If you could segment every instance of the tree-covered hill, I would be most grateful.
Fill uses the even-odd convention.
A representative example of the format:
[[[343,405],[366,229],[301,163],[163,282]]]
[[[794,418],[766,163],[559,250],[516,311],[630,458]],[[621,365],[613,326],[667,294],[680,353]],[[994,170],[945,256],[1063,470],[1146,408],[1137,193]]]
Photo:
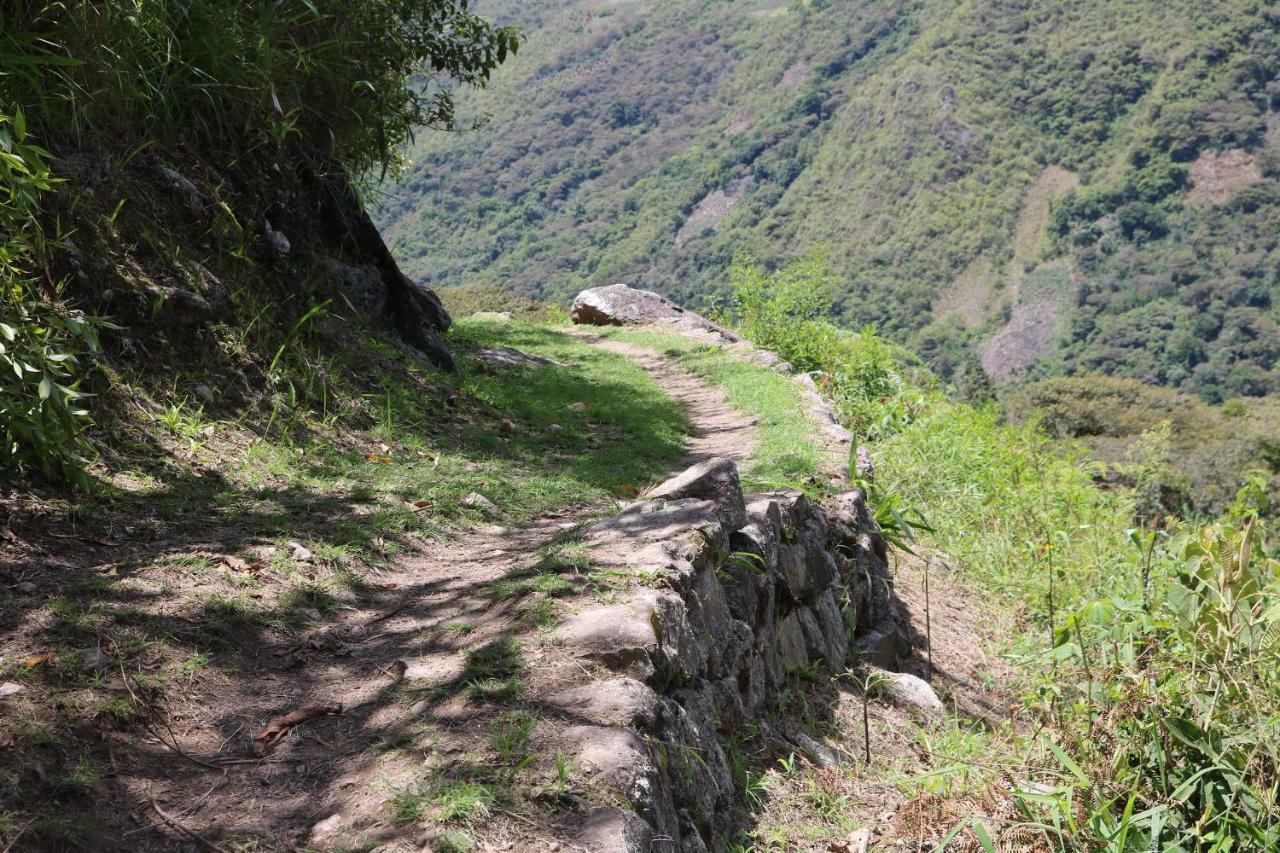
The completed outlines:
[[[530,1],[515,9],[480,6],[526,28],[528,44],[491,87],[460,102],[461,120],[491,118],[479,131],[420,138],[411,169],[382,207],[381,220],[407,268],[435,285],[492,284],[520,293],[565,298],[584,286],[626,279],[695,302],[724,294],[724,272],[733,256],[748,253],[767,263],[821,249],[840,278],[838,309],[850,327],[869,322],[919,348],[947,376],[977,355],[996,379],[1096,371],[1182,388],[1215,400],[1280,391],[1276,297],[1280,294],[1280,116],[1280,9],[1264,1],[1114,0],[1069,5],[1043,0],[952,0],[577,2]]]

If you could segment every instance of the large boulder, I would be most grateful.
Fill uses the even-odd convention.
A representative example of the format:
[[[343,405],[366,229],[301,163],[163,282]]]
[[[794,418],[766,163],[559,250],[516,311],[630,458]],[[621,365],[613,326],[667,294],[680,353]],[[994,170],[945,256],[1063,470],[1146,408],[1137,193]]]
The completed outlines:
[[[670,300],[654,292],[634,288],[621,283],[585,290],[577,295],[571,309],[571,319],[575,324],[598,325],[641,325],[660,324],[675,325],[691,329],[712,332],[731,342],[740,340],[737,336],[695,313],[688,311]]]

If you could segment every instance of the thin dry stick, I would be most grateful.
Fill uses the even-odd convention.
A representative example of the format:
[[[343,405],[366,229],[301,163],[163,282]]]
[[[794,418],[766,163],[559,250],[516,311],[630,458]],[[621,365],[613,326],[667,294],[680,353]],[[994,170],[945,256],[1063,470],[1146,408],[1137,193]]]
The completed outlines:
[[[17,832],[1,853],[9,853],[13,849],[17,842],[30,826],[34,824],[36,818],[32,818],[19,828]]]
[[[862,695],[862,712],[864,731],[864,746],[866,763],[870,765],[871,759],[868,706],[869,678],[864,681]]]
[[[206,839],[178,822],[163,811],[157,803],[153,791],[147,790],[150,804],[155,812],[167,825],[210,850],[220,853],[230,853],[226,849]]]
[[[932,681],[933,677],[932,647],[931,634],[931,611],[930,602],[929,569],[930,560],[926,559],[924,563],[924,584],[925,606],[926,634],[927,666],[927,680]]]

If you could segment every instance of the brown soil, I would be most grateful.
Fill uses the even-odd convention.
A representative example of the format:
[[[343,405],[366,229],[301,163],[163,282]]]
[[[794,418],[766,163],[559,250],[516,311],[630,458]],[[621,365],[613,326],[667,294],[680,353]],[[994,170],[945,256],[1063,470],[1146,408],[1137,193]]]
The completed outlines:
[[[1036,359],[1050,351],[1060,308],[1053,300],[1041,300],[1017,306],[1013,311],[1009,321],[992,338],[982,345],[979,351],[979,357],[985,371],[998,383],[1006,383],[1016,378],[1019,372],[1033,363]]]
[[[1222,152],[1203,152],[1191,165],[1187,180],[1190,188],[1187,197],[1190,202],[1220,205],[1227,201],[1244,187],[1261,180],[1262,176],[1261,168],[1253,155],[1242,149],[1230,149]]]

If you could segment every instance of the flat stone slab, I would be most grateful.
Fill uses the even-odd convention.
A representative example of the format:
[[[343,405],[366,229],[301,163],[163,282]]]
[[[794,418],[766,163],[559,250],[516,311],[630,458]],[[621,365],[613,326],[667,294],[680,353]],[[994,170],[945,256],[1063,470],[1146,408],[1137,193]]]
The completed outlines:
[[[575,687],[550,697],[549,703],[584,722],[605,726],[629,726],[646,729],[652,729],[659,700],[657,694],[648,686],[632,678],[621,677]]]

